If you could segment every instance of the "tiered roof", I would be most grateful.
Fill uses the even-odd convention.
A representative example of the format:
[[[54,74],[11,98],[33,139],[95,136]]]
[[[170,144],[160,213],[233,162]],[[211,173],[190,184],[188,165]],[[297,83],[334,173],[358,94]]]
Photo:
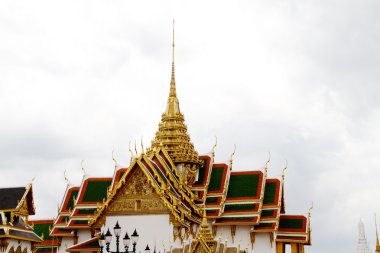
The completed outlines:
[[[106,178],[104,177],[100,178],[84,177],[77,196],[74,207],[70,215],[67,227],[72,229],[79,228],[87,228],[88,226],[89,219],[93,218],[94,214],[98,207],[101,207],[103,202],[107,199],[107,193],[110,187],[112,182],[112,178]]]
[[[58,209],[58,213],[57,217],[54,222],[52,232],[51,230],[51,235],[56,236],[73,236],[72,232],[71,234],[71,229],[67,227],[69,219],[73,209],[74,209],[76,199],[80,188],[81,187],[68,185],[65,192],[62,202]]]
[[[276,241],[281,242],[291,242],[296,243],[311,244],[310,231],[310,217],[303,215],[281,215],[279,221],[279,227],[277,233]]]
[[[191,222],[201,223],[201,209],[195,203],[196,196],[188,186],[184,182],[178,170],[167,152],[163,148],[159,148],[152,152],[148,155],[144,153],[134,159],[129,168],[123,175],[118,183],[113,189],[104,205],[97,211],[95,218],[89,223],[98,227],[102,225],[102,224],[97,223],[104,214],[108,207],[113,203],[117,196],[128,183],[129,178],[135,173],[139,173],[142,172],[143,177],[147,179],[143,181],[143,184],[148,184],[160,198],[166,207],[169,213],[171,213],[175,221],[189,228]],[[143,188],[143,185],[138,186]]]
[[[43,220],[31,220],[27,223],[32,226],[34,231],[43,241],[40,243],[36,244],[36,251],[34,252],[40,252],[40,253],[44,252],[53,253],[57,252],[58,246],[58,242],[57,237],[51,236],[50,233],[53,226],[54,220],[55,219],[45,219]]]
[[[34,214],[35,210],[33,198],[32,183],[31,183],[26,187],[22,187],[0,188],[0,239],[12,239],[24,241],[29,241],[34,243],[38,243],[42,241],[38,235],[34,233],[33,228],[27,224],[28,216]]]
[[[78,229],[89,229],[89,220],[92,219],[97,208],[101,207],[103,203],[107,199],[107,195],[111,188],[112,181],[117,181],[121,174],[126,169],[120,169],[115,172],[115,178],[97,177],[84,177],[80,186],[76,186],[68,185],[61,204],[58,209],[58,214],[52,227],[51,234],[53,236],[74,236],[73,230]]]

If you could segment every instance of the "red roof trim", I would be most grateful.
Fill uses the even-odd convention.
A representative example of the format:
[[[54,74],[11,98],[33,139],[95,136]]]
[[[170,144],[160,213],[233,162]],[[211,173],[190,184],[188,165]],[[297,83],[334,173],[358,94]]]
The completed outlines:
[[[261,223],[253,228],[255,229],[253,230],[263,231],[263,230],[267,231],[265,230],[270,230],[270,231],[274,230],[276,226],[276,222],[272,222],[270,227],[260,227],[260,224],[263,224]]]
[[[264,204],[263,203],[263,207],[275,205],[277,206],[279,201],[280,187],[281,183],[279,179],[266,179],[266,183],[276,183],[276,189],[275,198],[273,202],[274,203]]]
[[[94,237],[90,239],[78,244],[72,246],[66,249],[66,251],[70,252],[75,251],[88,251],[90,249],[92,252],[92,249],[100,249],[100,244],[99,246],[94,248],[94,246],[88,247],[86,247],[87,244],[92,243],[99,240],[98,239],[97,237],[96,237]]]
[[[34,224],[52,224],[54,223],[54,219],[44,219],[40,220],[28,220],[28,223],[29,225]]]
[[[69,201],[72,194],[72,191],[76,191],[75,190],[79,191],[80,187],[76,186],[74,187],[72,187],[68,189],[66,195],[63,197],[65,198],[62,207],[61,205],[61,210],[59,211],[64,212],[64,211],[69,212],[68,208],[67,210],[67,205]]]
[[[120,181],[121,177],[121,174],[126,172],[128,168],[121,168],[117,170],[113,179],[113,182],[112,189],[114,189],[119,181]]]
[[[299,229],[295,228],[281,228],[279,227],[278,231],[279,233],[284,232],[296,232],[306,233],[307,219],[305,216],[301,215],[281,215],[280,218],[280,223],[282,219],[283,220],[295,220],[302,219],[302,228]]]

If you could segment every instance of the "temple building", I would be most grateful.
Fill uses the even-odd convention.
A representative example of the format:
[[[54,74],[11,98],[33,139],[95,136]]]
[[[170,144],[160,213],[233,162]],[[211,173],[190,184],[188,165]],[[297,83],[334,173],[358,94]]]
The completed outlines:
[[[289,244],[292,253],[304,253],[304,245],[311,245],[311,233],[310,210],[304,214],[286,214],[284,197],[285,193],[285,174],[278,178],[270,176],[268,170],[269,159],[262,170],[241,171],[233,166],[233,154],[228,163],[214,161],[216,144],[209,153],[200,155],[195,148],[188,133],[185,118],[180,109],[175,78],[174,51],[174,33],[173,31],[172,60],[170,84],[166,108],[159,123],[157,131],[150,147],[135,154],[127,168],[120,167],[116,162],[112,177],[93,178],[85,175],[81,184],[75,186],[68,183],[55,219],[51,223],[48,237],[52,252],[135,252],[144,250],[164,253],[201,252],[240,253],[244,252],[281,253],[285,252],[285,245]],[[33,221],[36,228],[39,221]]]
[[[34,231],[33,227],[28,224],[29,215],[35,215],[35,210],[33,197],[32,182],[27,187],[20,187],[0,188],[0,252],[5,253],[31,253],[35,251],[36,247],[35,245],[43,242],[43,238],[39,237]]]
[[[358,225],[358,229],[359,235],[358,244],[355,252],[358,253],[372,253],[373,251],[371,250],[366,238],[365,233],[364,223],[363,223],[361,219],[360,220]]]

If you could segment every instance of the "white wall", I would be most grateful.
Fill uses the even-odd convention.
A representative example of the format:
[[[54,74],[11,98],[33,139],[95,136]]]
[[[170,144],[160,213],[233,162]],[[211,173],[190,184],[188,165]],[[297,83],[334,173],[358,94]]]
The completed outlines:
[[[248,248],[248,252],[263,253],[276,253],[275,243],[271,247],[270,241],[270,237],[269,233],[256,233],[254,246],[252,250],[250,235],[250,226],[237,226],[235,234],[234,242],[232,242],[231,231],[230,226],[218,226],[216,235],[215,239],[218,240],[221,235],[221,241],[223,244],[227,238],[228,243],[227,247],[233,247],[231,246],[237,247],[240,242],[240,249],[243,250]]]
[[[113,228],[118,220],[121,227],[120,250],[124,250],[122,239],[127,231],[130,237],[136,227],[137,232],[139,235],[139,240],[136,247],[136,252],[143,252],[147,244],[153,250],[155,243],[157,248],[157,252],[159,251],[163,252],[165,246],[165,250],[169,250],[170,245],[173,245],[173,228],[169,221],[169,214],[163,214],[159,215],[136,215],[114,216],[107,216],[105,225],[102,231],[106,232],[109,227],[111,233],[114,234]],[[114,236],[110,246],[112,251],[116,251],[116,239]],[[177,239],[173,247],[179,247],[179,240]],[[132,251],[132,248],[128,249]]]
[[[78,239],[78,243],[83,242],[92,238],[91,235],[91,230],[89,229],[78,229],[77,232]]]
[[[66,252],[66,248],[67,248],[73,245],[73,237],[62,237],[61,244],[59,248],[58,249],[58,253],[68,253]]]

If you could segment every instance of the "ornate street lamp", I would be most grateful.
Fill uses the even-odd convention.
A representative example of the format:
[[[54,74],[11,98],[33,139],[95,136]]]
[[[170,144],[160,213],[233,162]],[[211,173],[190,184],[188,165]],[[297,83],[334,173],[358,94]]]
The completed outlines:
[[[114,232],[116,239],[116,251],[110,251],[110,244],[112,240],[112,235],[109,229],[108,228],[106,234],[102,233],[99,239],[100,249],[102,250],[99,252],[103,253],[104,245],[106,246],[106,252],[109,253],[136,253],[136,247],[139,237],[138,233],[137,233],[136,229],[135,229],[130,238],[127,232],[126,233],[123,239],[123,243],[124,245],[125,251],[120,252],[119,247],[121,228],[117,220],[115,227],[114,225]],[[150,253],[150,249],[148,245],[147,245],[145,249],[145,253]],[[133,247],[131,252],[128,250],[130,246],[131,242]]]
[[[108,253],[110,249],[110,244],[112,240],[112,234],[111,234],[109,229],[108,229],[105,235],[106,249]]]
[[[138,232],[137,234],[136,228],[131,236],[133,248],[132,252],[135,253],[136,244],[137,244],[139,237]],[[128,253],[127,251],[126,253]]]
[[[126,233],[123,239],[123,243],[125,248],[125,251],[128,252],[128,250],[130,243],[131,240],[127,232]]]
[[[101,233],[101,235],[99,239],[100,248],[101,250],[99,251],[103,252],[103,249],[105,245],[105,238],[104,233]]]

